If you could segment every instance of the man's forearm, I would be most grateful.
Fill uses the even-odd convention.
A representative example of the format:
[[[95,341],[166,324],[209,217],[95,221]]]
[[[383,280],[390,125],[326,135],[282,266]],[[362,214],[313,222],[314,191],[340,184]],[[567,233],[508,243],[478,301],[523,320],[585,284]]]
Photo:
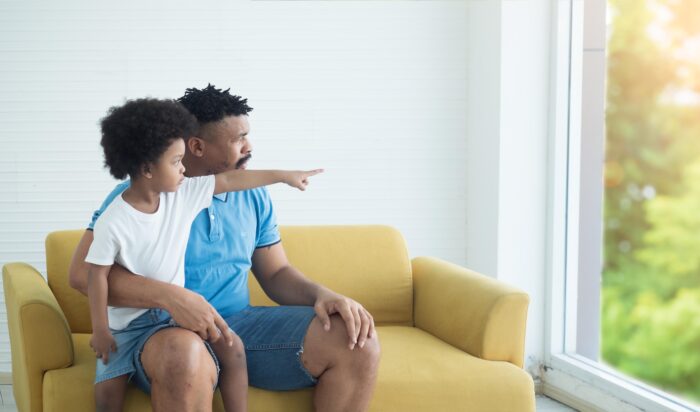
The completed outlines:
[[[168,298],[180,288],[174,285],[133,274],[121,266],[115,265],[110,273],[108,278],[109,284],[109,289],[108,300],[110,305],[114,306],[138,308],[160,308],[168,310]]]
[[[170,296],[178,290],[176,286],[163,282],[136,275],[119,265],[115,264],[111,269],[108,278],[108,301],[109,305],[114,306],[140,308],[161,308],[167,310]],[[72,286],[85,295],[88,293],[88,288],[87,279],[88,275],[86,272],[85,276],[76,276]],[[79,281],[85,278],[85,282]]]
[[[275,274],[265,281],[261,282],[261,286],[269,297],[277,303],[281,305],[297,305],[314,306],[319,293],[326,288],[307,279],[299,270],[290,265],[286,265],[275,273]]]

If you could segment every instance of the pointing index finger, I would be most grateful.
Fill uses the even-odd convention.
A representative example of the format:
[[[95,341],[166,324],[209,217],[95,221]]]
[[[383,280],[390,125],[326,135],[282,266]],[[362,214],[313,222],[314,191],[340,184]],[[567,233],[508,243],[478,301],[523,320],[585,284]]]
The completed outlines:
[[[307,176],[308,177],[316,175],[321,173],[324,172],[324,169],[315,169],[306,172]]]

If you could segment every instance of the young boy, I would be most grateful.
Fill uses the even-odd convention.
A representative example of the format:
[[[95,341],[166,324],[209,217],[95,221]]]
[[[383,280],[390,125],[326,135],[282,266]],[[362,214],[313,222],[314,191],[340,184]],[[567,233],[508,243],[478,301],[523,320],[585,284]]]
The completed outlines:
[[[209,206],[214,194],[248,189],[280,182],[304,190],[308,183],[307,179],[321,171],[256,171],[234,170],[219,174],[186,179],[181,161],[185,150],[185,141],[196,132],[197,124],[193,116],[177,102],[165,100],[139,99],[111,109],[101,123],[105,163],[113,176],[119,179],[131,177],[130,187],[114,200],[104,212],[94,227],[94,240],[85,259],[90,265],[88,287],[93,333],[90,343],[98,358],[95,385],[97,411],[122,411],[127,379],[135,370],[133,364],[145,330],[155,326],[164,328],[176,326],[167,313],[157,309],[143,309],[107,306],[108,284],[107,275],[115,262],[137,274],[184,287],[184,257],[191,224],[200,211]],[[239,338],[232,345],[220,340],[210,345],[221,364],[220,388],[226,411],[245,411],[247,406],[247,376],[244,350]]]

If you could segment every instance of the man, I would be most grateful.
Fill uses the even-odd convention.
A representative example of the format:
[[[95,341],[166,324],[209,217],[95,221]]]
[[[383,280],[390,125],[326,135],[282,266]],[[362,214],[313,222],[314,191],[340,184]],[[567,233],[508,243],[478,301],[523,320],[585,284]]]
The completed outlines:
[[[215,195],[211,207],[199,214],[192,225],[185,261],[186,288],[181,288],[132,274],[116,264],[109,274],[109,302],[114,306],[166,309],[181,328],[158,329],[144,344],[133,381],[150,394],[154,411],[210,410],[219,366],[204,341],[223,339],[233,342],[230,326],[244,342],[250,385],[273,390],[286,390],[315,386],[314,403],[318,411],[367,410],[376,379],[380,350],[372,316],[358,303],[310,281],[288,263],[278,232],[273,207],[265,188]],[[199,129],[197,135],[187,140],[185,156],[182,161],[189,177],[208,175],[235,168],[244,168],[252,153],[247,115],[251,109],[246,100],[210,85],[203,89],[189,89],[179,101],[198,119]],[[129,185],[125,182],[117,186],[94,216],[90,227],[84,234],[75,252],[70,270],[70,284],[84,294],[87,290],[87,265],[84,260],[93,238],[91,228],[101,211]],[[272,308],[250,307],[247,284],[247,272],[251,268],[266,294],[281,306]]]

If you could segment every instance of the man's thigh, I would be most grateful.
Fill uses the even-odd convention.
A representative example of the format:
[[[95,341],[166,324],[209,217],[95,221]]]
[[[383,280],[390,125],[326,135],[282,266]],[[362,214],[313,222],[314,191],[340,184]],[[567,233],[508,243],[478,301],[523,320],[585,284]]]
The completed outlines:
[[[245,347],[250,385],[268,390],[291,390],[314,386],[318,380],[309,373],[302,363],[301,356],[304,350],[304,340],[311,322],[315,316],[313,308],[306,306],[278,306],[274,307],[250,307],[227,318],[226,321],[243,342]]]

